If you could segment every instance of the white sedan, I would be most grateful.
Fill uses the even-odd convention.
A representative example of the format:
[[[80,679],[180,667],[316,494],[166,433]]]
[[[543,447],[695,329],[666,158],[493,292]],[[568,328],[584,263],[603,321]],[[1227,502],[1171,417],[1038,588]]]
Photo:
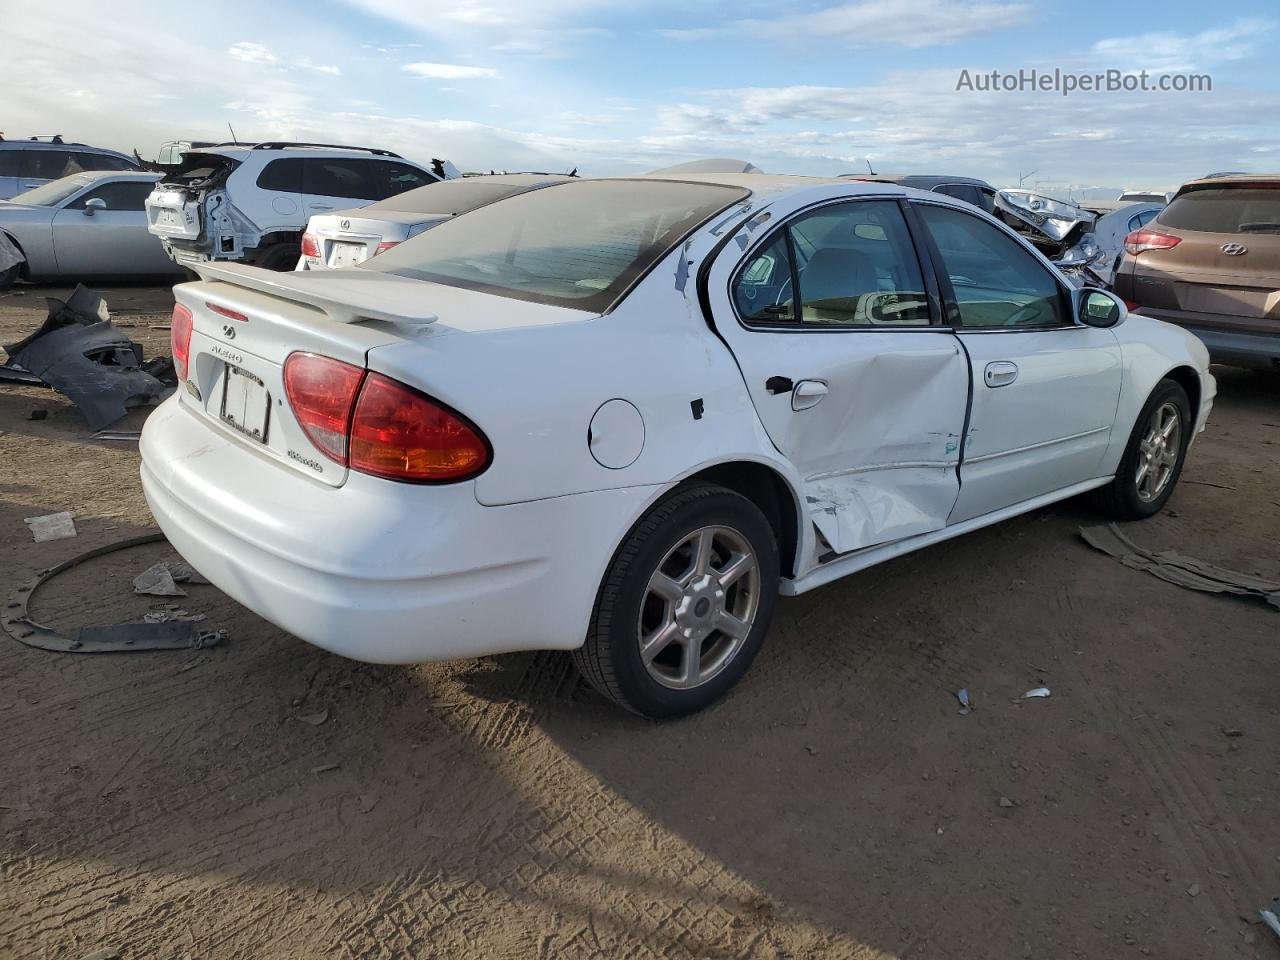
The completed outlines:
[[[96,171],[74,174],[42,185],[0,203],[0,233],[15,247],[21,259],[17,263],[0,262],[0,290],[19,279],[92,278],[171,275],[182,272],[166,254],[159,240],[149,234],[143,202],[161,175],[137,171]]]
[[[1216,391],[1203,344],[1178,328],[1128,313],[1111,293],[1073,287],[1024,240],[981,210],[946,197],[878,183],[746,174],[578,181],[506,199],[440,225],[355,269],[283,274],[237,265],[200,265],[204,280],[175,288],[174,362],[185,385],[148,419],[141,442],[145,493],[158,523],[181,554],[224,591],[298,637],[352,659],[404,663],[539,648],[571,649],[590,682],[621,705],[654,718],[703,708],[739,681],[762,644],[778,594],[800,594],[884,560],[1090,490],[1114,516],[1144,518],[1164,506]]]

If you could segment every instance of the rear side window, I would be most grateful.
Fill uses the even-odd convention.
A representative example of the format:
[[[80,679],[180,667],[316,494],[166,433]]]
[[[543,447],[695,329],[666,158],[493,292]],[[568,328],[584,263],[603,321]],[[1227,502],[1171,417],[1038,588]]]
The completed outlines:
[[[149,181],[125,181],[104,184],[86,193],[68,205],[68,209],[83,209],[87,201],[94,198],[102,199],[106,204],[106,209],[116,211],[143,211],[145,198],[151,193],[154,185]]]
[[[801,324],[807,326],[928,326],[930,318],[921,272],[902,212],[895,201],[867,200],[827,206],[794,219],[764,251],[747,261],[734,284],[734,298],[747,325]],[[798,281],[799,297],[794,297],[793,288]],[[799,300],[798,318],[794,305]]]
[[[435,183],[437,178],[406,164],[380,160],[364,161],[369,165],[373,179],[373,189],[377,191],[378,198],[392,197],[409,190]]]
[[[1155,218],[1160,211],[1147,211],[1134,216],[1128,220],[1127,226],[1129,231],[1137,230]]]
[[[976,186],[965,184],[944,184],[934,188],[934,192],[941,193],[963,201],[975,206],[981,206],[981,194]]]
[[[527,192],[456,217],[364,263],[358,268],[415,278],[511,298],[599,312],[609,309],[639,278],[701,224],[749,194],[746,190],[718,185],[651,180],[616,179],[575,182],[552,189]]]
[[[1250,186],[1193,189],[1177,197],[1156,218],[1157,223],[1176,229],[1222,233],[1257,233],[1280,234],[1280,187]]]
[[[1038,259],[1000,229],[986,221],[962,211],[931,204],[918,204],[917,209],[933,237],[954,291],[955,301],[963,326],[974,328],[1028,328],[1066,326],[1069,322],[1065,298],[1057,279]]]
[[[370,200],[375,200],[384,196],[374,179],[373,162],[362,159],[334,158],[307,158],[302,160],[304,175],[304,194]]]
[[[266,165],[257,178],[256,184],[260,189],[294,193],[304,193],[304,162],[301,158],[274,159]]]

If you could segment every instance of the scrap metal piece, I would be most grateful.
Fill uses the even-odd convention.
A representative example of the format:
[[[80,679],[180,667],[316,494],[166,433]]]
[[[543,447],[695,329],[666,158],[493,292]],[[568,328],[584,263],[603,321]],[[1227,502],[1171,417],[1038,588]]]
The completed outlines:
[[[1259,911],[1259,915],[1263,922],[1278,937],[1280,937],[1280,900],[1276,900]]]
[[[1022,695],[1021,699],[1047,698],[1051,696],[1051,692],[1049,688],[1045,687],[1038,687],[1028,691]]]
[[[137,594],[172,597],[183,597],[187,596],[186,592],[177,586],[174,577],[166,563],[159,561],[133,579],[134,591]]]
[[[52,514],[34,517],[24,518],[24,523],[30,528],[35,542],[40,542],[73,537],[77,535],[73,520],[73,516],[70,512],[65,511]]]
[[[104,298],[81,285],[64,301],[48,297],[49,315],[36,331],[19,342],[6,347],[10,367],[17,366],[28,375],[68,396],[83,412],[91,429],[98,430],[123,417],[130,407],[163,399],[174,386],[155,375],[164,373],[164,367],[153,360],[143,368],[142,347],[112,325]]]
[[[1079,534],[1086,543],[1118,560],[1127,567],[1148,572],[1167,582],[1190,589],[1212,593],[1222,593],[1262,600],[1280,610],[1280,583],[1214,565],[1170,550],[1154,551],[1140,546],[1127,537],[1115,523],[1079,529]]]
[[[223,643],[227,635],[225,630],[212,631],[200,629],[194,622],[134,623],[105,626],[88,626],[79,628],[70,636],[29,619],[29,601],[38,588],[53,577],[91,559],[128,548],[164,541],[163,533],[154,533],[124,540],[88,551],[43,571],[34,578],[18,586],[0,611],[0,628],[14,639],[28,646],[53,652],[102,653],[166,649],[201,649]]]

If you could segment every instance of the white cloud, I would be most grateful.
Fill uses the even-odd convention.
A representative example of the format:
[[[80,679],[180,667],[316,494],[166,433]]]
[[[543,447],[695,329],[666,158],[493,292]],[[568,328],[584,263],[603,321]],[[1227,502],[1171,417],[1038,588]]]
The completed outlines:
[[[943,45],[1027,22],[1030,12],[1028,5],[1020,2],[950,2],[939,0],[864,0],[857,2],[834,5],[816,11],[765,18],[739,19],[721,27],[700,27],[659,31],[667,38],[682,40],[703,40],[719,35],[738,35],[762,40],[807,43],[826,40],[859,47],[887,44],[915,48]]]
[[[493,79],[499,76],[498,71],[491,68],[458,65],[441,63],[419,62],[406,64],[402,67],[404,71],[417,77],[452,80],[479,79]]]
[[[305,56],[292,62],[292,65],[301,68],[332,76],[340,76],[341,72],[340,68],[334,65],[322,64],[315,63]]]
[[[227,50],[227,54],[234,59],[247,63],[264,64],[273,64],[277,63],[277,58],[267,46],[258,43],[242,41],[234,44]]]
[[[1153,32],[1135,36],[1106,38],[1096,42],[1091,49],[1095,57],[1107,61],[1108,66],[1135,72],[1143,69],[1162,72],[1174,72],[1208,68],[1216,64],[1243,59],[1253,55],[1265,41],[1269,51],[1271,45],[1267,37],[1277,27],[1274,21],[1255,19],[1240,19],[1226,26],[1188,35],[1165,32]]]

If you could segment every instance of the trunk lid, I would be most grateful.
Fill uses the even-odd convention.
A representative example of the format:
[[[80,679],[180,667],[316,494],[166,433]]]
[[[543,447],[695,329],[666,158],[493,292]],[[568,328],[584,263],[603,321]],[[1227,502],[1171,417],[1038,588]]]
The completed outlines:
[[[319,256],[304,256],[307,269],[338,269],[357,265],[375,255],[381,243],[399,243],[449,218],[437,215],[389,211],[379,216],[362,215],[359,209],[312,216],[306,232],[315,238]]]

